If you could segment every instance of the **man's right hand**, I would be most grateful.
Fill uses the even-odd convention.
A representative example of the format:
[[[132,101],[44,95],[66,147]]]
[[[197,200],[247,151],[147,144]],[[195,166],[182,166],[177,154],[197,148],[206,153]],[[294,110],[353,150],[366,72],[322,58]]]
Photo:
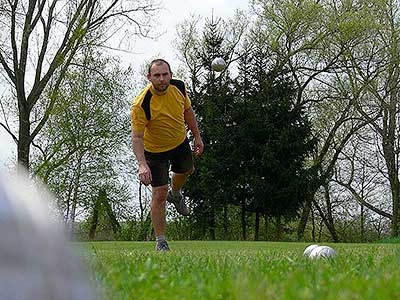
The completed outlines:
[[[144,131],[142,130],[138,131],[136,130],[132,130],[132,147],[139,164],[139,168],[138,172],[139,178],[140,181],[147,186],[148,185],[152,182],[152,178],[150,169],[146,161],[144,153],[144,140],[143,142],[144,135]]]
[[[140,164],[139,167],[139,179],[143,184],[147,186],[148,185],[152,182],[152,178],[150,169],[148,165],[146,164]]]

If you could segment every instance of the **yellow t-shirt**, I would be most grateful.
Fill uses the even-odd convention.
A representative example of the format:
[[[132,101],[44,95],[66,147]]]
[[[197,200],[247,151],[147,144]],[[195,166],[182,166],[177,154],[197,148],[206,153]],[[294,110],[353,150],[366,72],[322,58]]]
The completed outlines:
[[[131,122],[132,130],[139,131],[144,131],[144,149],[149,152],[156,153],[167,151],[176,147],[182,143],[186,137],[186,132],[184,116],[184,111],[191,107],[191,102],[184,88],[184,84],[181,80],[172,79],[170,84],[166,91],[161,93],[153,89],[151,83],[135,98],[131,108]]]

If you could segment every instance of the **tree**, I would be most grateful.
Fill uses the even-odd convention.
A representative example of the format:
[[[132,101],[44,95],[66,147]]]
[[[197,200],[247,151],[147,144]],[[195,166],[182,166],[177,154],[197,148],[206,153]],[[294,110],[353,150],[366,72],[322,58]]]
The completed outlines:
[[[194,214],[202,226],[207,226],[211,238],[215,238],[216,216],[223,209],[223,218],[227,219],[227,205],[237,205],[241,208],[243,239],[246,239],[246,214],[250,212],[258,214],[262,213],[268,216],[289,216],[296,212],[302,199],[299,187],[307,182],[303,168],[304,158],[312,148],[313,143],[307,140],[310,128],[301,107],[296,105],[292,87],[286,80],[283,69],[274,69],[274,64],[263,50],[264,43],[246,43],[241,51],[238,46],[242,34],[237,36],[234,48],[225,46],[224,30],[219,27],[220,20],[211,19],[205,24],[202,43],[196,41],[194,31],[189,31],[187,36],[183,36],[182,47],[183,57],[193,60],[188,66],[191,75],[195,80],[193,96],[193,105],[199,117],[202,135],[206,143],[206,150],[201,160],[196,163],[197,171],[191,178],[188,185],[189,198],[195,199]],[[227,59],[234,54],[239,63],[238,80],[232,80],[229,69],[217,76],[214,72],[210,72],[209,63],[215,56],[221,56]],[[201,45],[194,54],[185,46],[196,44]]]
[[[193,107],[199,119],[199,126],[206,149],[205,153],[196,163],[196,171],[189,180],[187,186],[187,193],[191,199],[195,199],[193,207],[194,211],[194,226],[198,229],[198,236],[215,239],[218,221],[217,216],[219,212],[223,210],[225,216],[232,196],[227,185],[229,178],[225,175],[227,170],[233,170],[232,166],[233,162],[227,154],[227,148],[233,146],[225,130],[230,123],[230,113],[233,106],[232,83],[228,69],[219,74],[211,71],[211,61],[216,57],[222,57],[230,64],[235,48],[239,42],[245,29],[245,24],[240,15],[231,23],[227,23],[219,18],[206,19],[201,35],[194,31],[200,19],[188,20],[182,27],[181,39],[178,47],[189,71],[191,82],[189,89]],[[223,222],[224,231],[228,231],[228,220],[226,216]],[[200,47],[192,47],[196,44]]]
[[[150,32],[150,16],[159,8],[150,0],[129,2],[118,0],[97,1],[91,0],[66,1],[62,0],[41,1],[37,0],[26,1],[1,1],[0,17],[3,29],[0,35],[0,63],[6,76],[13,88],[18,109],[18,134],[14,134],[12,130],[4,123],[0,123],[17,143],[18,162],[29,169],[30,146],[48,120],[55,106],[66,73],[73,60],[85,44],[100,45],[104,43],[100,37],[107,39],[113,32],[110,28],[118,28],[123,25],[131,26],[133,34],[145,36]],[[44,90],[51,85],[51,93],[45,97]],[[32,117],[38,105],[40,113]]]
[[[359,217],[360,227],[359,232],[360,240],[364,241],[368,240],[367,230],[369,223],[379,219],[385,219],[389,223],[392,218],[388,198],[390,198],[390,187],[387,183],[382,168],[385,164],[383,159],[379,153],[379,148],[376,144],[380,142],[374,137],[376,135],[371,128],[364,128],[360,133],[355,135],[349,145],[341,155],[340,162],[335,168],[335,175],[332,182],[333,189],[337,183],[336,190],[341,190],[335,193],[345,199],[348,207],[348,214],[355,214],[359,210]],[[347,205],[344,202],[343,206]]]
[[[111,204],[115,210],[119,210],[116,217],[125,218],[129,216],[129,208],[126,203],[131,197],[127,184],[121,180],[122,171],[126,173],[127,160],[126,153],[130,153],[129,136],[130,131],[129,124],[127,93],[126,87],[130,85],[131,70],[121,70],[118,61],[106,57],[101,53],[88,47],[82,57],[78,57],[65,76],[63,84],[59,91],[58,106],[52,110],[52,116],[38,135],[39,139],[35,146],[40,150],[33,153],[32,171],[45,181],[53,192],[57,195],[58,205],[63,213],[66,222],[73,229],[76,218],[81,214],[80,220],[91,210],[97,207],[97,199],[92,195],[98,195],[102,191],[107,194],[107,203]]]
[[[367,227],[365,207],[383,217],[390,217],[392,222],[392,235],[397,236],[399,200],[398,157],[398,105],[399,63],[398,1],[332,1],[259,0],[251,2],[254,19],[248,23],[246,37],[239,40],[243,51],[238,52],[239,47],[234,48],[234,59],[229,60],[232,69],[233,61],[240,59],[238,74],[234,84],[230,81],[232,74],[225,73],[220,78],[224,86],[217,86],[217,97],[207,98],[214,87],[201,58],[205,47],[197,35],[195,22],[187,23],[181,37],[183,42],[180,51],[188,66],[193,98],[200,99],[199,114],[211,120],[207,125],[211,133],[224,132],[229,138],[224,139],[222,134],[214,134],[210,155],[203,158],[213,170],[204,166],[203,174],[212,178],[209,183],[232,191],[227,199],[219,189],[213,196],[218,202],[241,206],[243,235],[244,239],[250,209],[256,203],[251,186],[242,178],[237,186],[233,183],[239,181],[240,172],[235,172],[251,159],[251,142],[267,133],[261,129],[254,136],[241,134],[244,147],[234,155],[238,159],[235,164],[227,149],[235,149],[238,142],[232,143],[229,139],[238,137],[239,124],[248,121],[247,128],[251,128],[252,121],[245,119],[247,105],[240,106],[242,100],[251,97],[255,101],[260,94],[251,91],[263,91],[262,84],[270,74],[264,70],[284,70],[286,78],[292,78],[295,92],[294,107],[308,115],[311,123],[313,136],[318,142],[315,152],[306,159],[307,168],[312,171],[315,180],[305,196],[306,200],[301,210],[297,229],[298,239],[302,241],[310,213],[318,216],[334,241],[340,241],[345,223],[356,215],[350,210],[359,208],[357,203],[361,204],[361,223]],[[390,185],[391,203],[384,197],[368,198],[366,178],[379,178],[372,186],[385,191]],[[215,116],[220,116],[219,103],[227,104],[227,117],[225,122]],[[357,147],[357,158],[349,158],[353,146],[360,142],[365,146]],[[232,98],[227,101],[218,98],[219,89]],[[364,157],[364,172],[360,172],[360,157]],[[218,158],[221,162],[221,173],[216,173]],[[260,160],[254,159],[253,167],[259,167]],[[375,214],[370,219],[382,223]],[[202,82],[207,82],[207,89],[202,90]],[[360,138],[365,135],[369,137],[369,142]],[[256,212],[255,223],[259,223],[260,219]],[[204,209],[212,207],[204,202]],[[338,195],[339,188],[345,195]],[[366,166],[370,173],[364,174]],[[210,188],[206,185],[197,188]]]
[[[98,195],[94,201],[92,218],[91,218],[89,234],[89,239],[94,240],[96,231],[98,224],[99,218],[99,214],[104,213],[106,214],[111,224],[112,229],[115,234],[118,233],[121,227],[114,213],[107,197],[107,192],[103,189],[101,189]]]
[[[256,227],[258,228],[259,214],[264,214],[265,218],[274,217],[278,220],[282,217],[293,218],[304,201],[310,182],[313,178],[304,163],[306,158],[310,155],[316,142],[311,137],[311,127],[301,107],[296,104],[296,93],[287,71],[274,69],[266,49],[253,39],[253,51],[248,54],[241,56],[239,72],[236,89],[238,96],[235,106],[233,121],[235,125],[229,133],[235,146],[233,155],[236,159],[236,164],[240,167],[235,186],[242,196],[242,206],[246,206],[247,211],[256,213]],[[249,53],[245,47],[243,53]]]
[[[345,54],[348,48],[355,47],[363,43],[365,38],[363,34],[368,32],[372,23],[366,12],[367,5],[359,4],[348,1],[338,3],[333,1],[266,1],[260,0],[253,3],[257,16],[258,33],[266,41],[265,46],[271,49],[271,56],[275,58],[277,66],[281,65],[290,70],[295,81],[297,92],[297,103],[308,111],[313,121],[313,132],[320,142],[310,163],[318,174],[319,179],[307,197],[298,226],[298,239],[303,239],[305,227],[313,204],[313,199],[319,188],[323,187],[331,178],[338,158],[354,133],[366,126],[367,122],[361,118],[355,107],[361,94],[347,92],[349,87],[345,70],[348,60]],[[336,235],[327,216],[325,225],[332,230],[332,235]]]
[[[398,19],[399,17],[400,7],[397,1],[367,1],[369,20],[376,20],[373,24],[371,21],[371,29],[365,37],[365,43],[359,47],[349,48],[346,53],[350,61],[347,73],[352,85],[353,89],[361,91],[360,101],[357,102],[357,110],[375,131],[381,142],[382,155],[386,165],[386,174],[390,183],[392,203],[392,225],[391,234],[395,237],[399,235],[400,219],[400,182],[398,176],[399,170],[398,157],[399,149],[398,145],[399,135],[399,126],[398,122],[399,112],[399,96],[400,87],[399,83],[400,73],[399,63],[400,59],[399,49],[400,35]]]

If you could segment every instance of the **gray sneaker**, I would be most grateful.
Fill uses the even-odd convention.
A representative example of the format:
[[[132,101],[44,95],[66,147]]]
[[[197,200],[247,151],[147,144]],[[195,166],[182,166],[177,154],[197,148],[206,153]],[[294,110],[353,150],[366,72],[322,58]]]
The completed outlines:
[[[184,216],[188,216],[189,214],[189,210],[185,203],[185,201],[181,193],[175,196],[172,195],[171,191],[168,192],[167,201],[171,203],[175,206],[175,207],[178,213],[179,213]]]
[[[157,242],[156,247],[155,246],[156,251],[162,252],[166,252],[170,251],[169,245],[168,245],[167,241],[163,240],[164,241]]]

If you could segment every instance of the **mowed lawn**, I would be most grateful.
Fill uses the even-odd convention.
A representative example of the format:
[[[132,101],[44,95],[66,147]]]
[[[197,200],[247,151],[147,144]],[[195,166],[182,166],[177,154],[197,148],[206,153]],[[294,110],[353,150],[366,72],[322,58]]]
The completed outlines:
[[[90,272],[98,286],[102,288],[105,300],[143,300],[224,299],[295,299],[342,300],[357,299],[400,299],[400,244],[320,244],[332,246],[339,255],[333,260],[311,260],[303,256],[303,252],[308,243],[236,242],[170,241],[172,251],[168,253],[158,253],[154,251],[154,242],[105,242],[81,243],[77,245],[89,265]]]

